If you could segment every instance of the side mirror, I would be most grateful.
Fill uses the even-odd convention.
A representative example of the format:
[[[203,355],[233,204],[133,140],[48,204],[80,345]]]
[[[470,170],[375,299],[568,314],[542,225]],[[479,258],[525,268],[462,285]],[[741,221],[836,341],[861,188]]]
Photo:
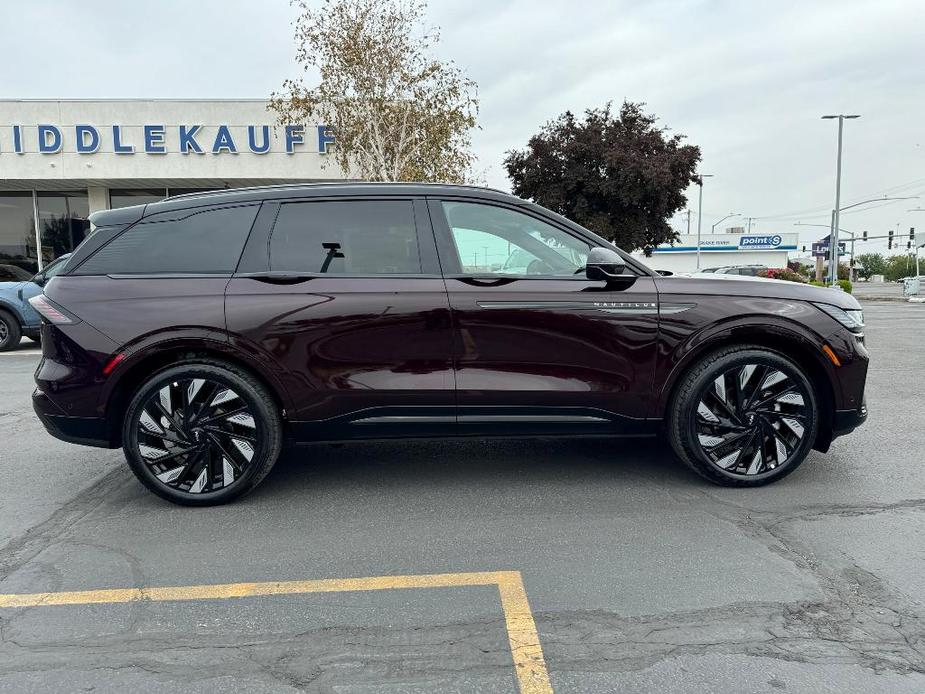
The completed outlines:
[[[601,247],[591,248],[586,263],[586,277],[591,280],[613,281],[622,277],[625,269],[625,263],[622,257],[613,250]]]
[[[46,283],[46,279],[44,273],[37,273],[31,280],[31,282],[43,288]]]

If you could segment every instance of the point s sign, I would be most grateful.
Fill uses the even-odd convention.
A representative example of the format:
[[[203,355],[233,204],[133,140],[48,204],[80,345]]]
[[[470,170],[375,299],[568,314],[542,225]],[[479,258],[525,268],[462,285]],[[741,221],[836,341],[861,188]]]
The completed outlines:
[[[778,248],[782,242],[782,237],[779,235],[756,235],[752,236],[741,236],[738,245],[739,249],[748,250],[772,250]]]

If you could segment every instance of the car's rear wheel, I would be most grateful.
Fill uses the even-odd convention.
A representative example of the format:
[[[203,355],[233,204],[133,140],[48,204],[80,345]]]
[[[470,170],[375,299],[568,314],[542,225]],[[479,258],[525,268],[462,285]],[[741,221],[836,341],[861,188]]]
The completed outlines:
[[[673,400],[669,421],[669,433],[672,446],[682,461],[711,482],[727,486],[758,486],[775,481],[794,471],[807,456],[815,439],[819,419],[817,398],[811,382],[800,366],[779,353],[754,346],[736,346],[709,355],[694,366],[683,376]]]
[[[18,320],[12,315],[5,311],[0,311],[0,352],[11,350],[19,345],[21,338],[21,329]]]
[[[178,504],[204,506],[228,502],[250,491],[267,475],[279,456],[282,434],[278,408],[264,387],[246,371],[222,362],[201,361],[164,369],[139,386],[127,409],[123,424],[123,448],[130,467],[141,482],[159,496]]]

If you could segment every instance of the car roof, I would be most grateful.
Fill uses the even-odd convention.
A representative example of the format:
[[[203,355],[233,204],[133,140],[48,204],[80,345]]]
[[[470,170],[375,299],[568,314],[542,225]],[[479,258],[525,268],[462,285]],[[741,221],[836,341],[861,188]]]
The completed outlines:
[[[269,200],[279,200],[318,197],[389,196],[436,196],[467,197],[521,205],[530,205],[527,201],[500,190],[471,185],[431,183],[356,182],[328,182],[300,183],[214,190],[188,193],[170,197],[158,202],[112,210],[104,210],[93,213],[89,220],[97,226],[112,224],[131,223],[154,214],[215,204],[236,204]]]

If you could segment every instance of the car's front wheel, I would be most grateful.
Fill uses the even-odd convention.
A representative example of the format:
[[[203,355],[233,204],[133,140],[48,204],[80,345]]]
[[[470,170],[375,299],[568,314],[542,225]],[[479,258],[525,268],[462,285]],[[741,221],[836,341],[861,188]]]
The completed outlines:
[[[145,486],[159,496],[178,504],[203,506],[228,502],[250,491],[267,475],[279,456],[282,434],[278,408],[262,384],[250,374],[230,364],[204,360],[165,369],[155,374],[138,388],[127,408],[123,424],[123,448],[132,471]]]
[[[819,417],[818,402],[811,382],[801,367],[781,354],[755,346],[735,346],[709,355],[698,362],[683,376],[675,395],[669,415],[669,433],[672,446],[681,460],[711,482],[726,486],[758,486],[778,480],[795,470],[807,456],[815,440]]]

